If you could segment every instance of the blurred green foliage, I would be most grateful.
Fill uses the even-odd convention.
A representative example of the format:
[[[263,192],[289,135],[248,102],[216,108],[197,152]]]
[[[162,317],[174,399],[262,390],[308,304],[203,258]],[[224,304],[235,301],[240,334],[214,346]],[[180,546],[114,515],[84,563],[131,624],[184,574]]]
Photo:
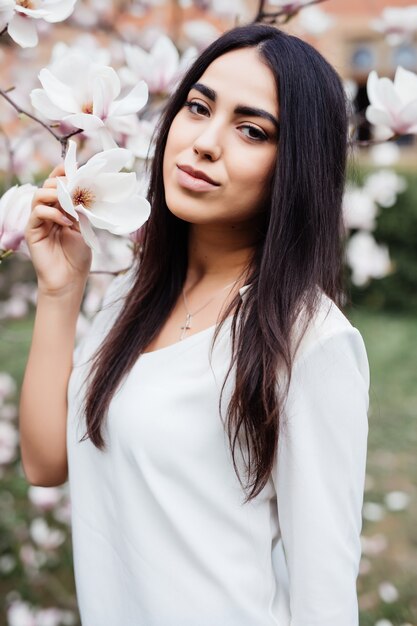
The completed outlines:
[[[381,207],[377,220],[377,227],[373,234],[377,242],[388,246],[391,259],[393,263],[393,273],[381,279],[374,279],[368,285],[361,287],[350,285],[350,294],[352,302],[365,305],[369,310],[417,313],[417,175],[413,172],[396,169],[397,173],[405,178],[407,183],[407,189],[398,195],[397,201],[393,207]],[[355,169],[354,174],[351,172],[350,176],[356,184],[360,184],[363,179],[371,170],[363,168]]]

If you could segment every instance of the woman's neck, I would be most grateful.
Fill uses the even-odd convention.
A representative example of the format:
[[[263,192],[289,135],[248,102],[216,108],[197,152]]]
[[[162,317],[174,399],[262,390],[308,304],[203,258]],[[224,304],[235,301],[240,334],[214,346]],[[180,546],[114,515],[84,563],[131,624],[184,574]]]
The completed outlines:
[[[255,243],[253,234],[235,227],[226,225],[212,226],[192,224],[189,231],[187,283],[192,286],[201,282],[215,286],[225,284],[234,280],[248,267],[255,250]]]

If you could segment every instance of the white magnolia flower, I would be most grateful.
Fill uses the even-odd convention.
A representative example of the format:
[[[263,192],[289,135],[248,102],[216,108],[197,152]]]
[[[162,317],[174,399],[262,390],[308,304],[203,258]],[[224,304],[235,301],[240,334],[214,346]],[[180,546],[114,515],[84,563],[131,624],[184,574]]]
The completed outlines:
[[[117,146],[109,129],[112,123],[121,117],[128,116],[141,110],[148,101],[148,87],[144,81],[140,81],[127,95],[117,100],[121,90],[120,78],[112,67],[96,63],[85,55],[78,52],[71,52],[55,61],[49,68],[42,69],[38,77],[44,89],[33,89],[30,95],[32,104],[47,120],[62,121],[85,131],[99,133],[102,140],[104,149]]]
[[[367,85],[367,91],[370,104],[366,111],[366,117],[369,122],[380,127],[388,138],[396,134],[417,134],[417,75],[399,66],[396,71],[394,81],[384,77],[379,79],[376,72],[372,71],[369,75]]]
[[[383,581],[385,582],[380,583],[378,587],[378,592],[382,600],[387,603],[391,603],[396,601],[399,597],[398,591],[394,585],[388,581]]]
[[[301,11],[298,18],[298,23],[303,32],[317,37],[322,35],[334,25],[336,21],[334,17],[317,6],[308,6]]]
[[[384,500],[385,498],[385,503],[388,509],[392,511],[399,511],[403,510],[407,508],[409,504],[411,499],[409,494],[405,492],[401,491],[393,491],[386,494]]]
[[[16,393],[17,387],[16,382],[10,374],[6,372],[0,372],[0,405],[8,398]]]
[[[276,7],[286,13],[292,13],[296,12],[306,5],[312,1],[310,0],[269,0],[269,4]]]
[[[365,535],[361,535],[360,540],[363,554],[369,556],[377,556],[386,549],[388,545],[388,541],[385,535],[381,533],[377,533],[370,537],[366,537]]]
[[[370,147],[369,152],[369,156],[371,160],[374,165],[384,167],[388,166],[393,165],[399,161],[401,153],[400,148],[396,143],[392,142],[384,142],[386,143],[377,144]]]
[[[412,6],[398,7],[388,7],[384,8],[381,14],[378,18],[371,21],[371,27],[385,35],[387,42],[391,45],[398,45],[408,40],[412,39],[413,35],[417,30],[417,5]]]
[[[78,168],[76,161],[76,145],[74,141],[70,141],[69,146],[65,159],[65,177],[57,177],[57,184],[58,199],[63,209],[79,223],[80,231],[87,244],[93,249],[100,250],[100,246],[97,238],[93,231],[92,226],[106,230],[117,235],[127,235],[136,230],[148,219],[150,212],[150,203],[144,198],[136,193],[137,183],[136,174],[132,172],[126,173],[120,171],[131,157],[130,151],[122,148],[116,148],[98,153],[94,156],[84,165]]]
[[[4,421],[0,421],[0,465],[5,465],[10,463],[15,460],[17,453],[17,449],[19,438],[18,432],[16,428],[12,423]]]
[[[8,609],[7,614],[8,626],[36,626],[35,615],[34,611],[29,604],[19,601],[14,601]]]
[[[28,494],[28,499],[39,509],[43,511],[47,511],[52,509],[61,501],[63,494],[62,489],[55,487],[47,487],[33,486],[33,485],[29,487]]]
[[[0,250],[6,251],[9,250],[21,252],[29,257],[29,251],[26,243],[24,239],[24,231],[30,215],[32,199],[37,187],[28,183],[20,186],[16,185],[7,191],[0,200]]]
[[[8,34],[16,43],[22,47],[35,47],[38,43],[38,34],[34,20],[44,20],[50,23],[60,22],[68,18],[73,11],[76,0],[0,0],[0,29],[2,29],[7,25]]]
[[[365,502],[363,505],[362,514],[363,518],[369,521],[377,522],[384,518],[386,512],[384,508],[381,504],[372,502]]]
[[[378,212],[378,208],[373,199],[366,189],[354,187],[347,187],[343,200],[343,211],[345,226],[349,229],[354,229],[373,230],[375,227],[375,220]]]
[[[368,194],[371,198],[381,206],[386,207],[394,206],[397,199],[397,195],[405,190],[407,186],[406,180],[397,174],[394,170],[386,169],[382,169],[367,176],[364,185],[364,192]]]
[[[220,36],[221,33],[217,27],[206,20],[200,19],[193,20],[188,20],[183,23],[182,31],[187,40],[200,52],[204,49]]]
[[[160,35],[152,46],[149,52],[138,46],[127,44],[124,47],[127,67],[120,69],[120,75],[127,84],[136,84],[138,80],[144,80],[148,86],[151,93],[169,93],[175,86],[186,70],[197,55],[197,50],[194,48],[190,48],[184,52],[181,58],[176,47],[169,37],[165,35]]]
[[[45,550],[52,550],[57,548],[65,541],[66,535],[62,530],[55,528],[50,528],[44,518],[34,518],[31,523],[29,531],[32,539],[38,546]]]
[[[391,263],[387,247],[378,244],[370,233],[364,231],[360,231],[352,236],[347,244],[346,255],[347,261],[352,271],[352,282],[356,285],[360,286],[364,285],[372,278],[381,278],[387,275],[391,270]]]

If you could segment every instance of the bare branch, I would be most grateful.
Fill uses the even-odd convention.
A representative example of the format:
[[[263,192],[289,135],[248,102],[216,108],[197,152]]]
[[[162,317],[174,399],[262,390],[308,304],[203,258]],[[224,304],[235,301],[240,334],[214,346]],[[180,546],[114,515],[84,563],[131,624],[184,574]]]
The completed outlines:
[[[311,0],[290,10],[282,9],[278,11],[264,11],[265,0],[260,0],[258,12],[252,23],[263,22],[270,24],[286,24],[303,9],[309,6],[321,3],[327,0]]]
[[[75,135],[82,133],[82,129],[78,129],[71,132],[65,135],[60,135],[53,131],[50,125],[47,124],[34,115],[28,112],[23,109],[18,105],[8,96],[8,92],[15,88],[10,88],[6,90],[0,89],[0,96],[7,100],[19,114],[24,115],[28,117],[38,123],[50,133],[56,140],[60,142],[61,146],[61,156],[64,157],[66,151],[68,140]]]

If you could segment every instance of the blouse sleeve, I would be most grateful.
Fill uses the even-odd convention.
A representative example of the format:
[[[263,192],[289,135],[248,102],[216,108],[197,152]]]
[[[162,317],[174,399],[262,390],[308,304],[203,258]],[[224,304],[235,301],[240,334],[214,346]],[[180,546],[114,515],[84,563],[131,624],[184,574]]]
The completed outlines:
[[[369,369],[365,348],[360,333],[351,327],[316,341],[307,352],[296,360],[284,412],[273,478],[277,493],[278,515],[288,576],[291,626],[357,626],[359,621],[356,583],[361,555],[360,538],[367,449]]]

